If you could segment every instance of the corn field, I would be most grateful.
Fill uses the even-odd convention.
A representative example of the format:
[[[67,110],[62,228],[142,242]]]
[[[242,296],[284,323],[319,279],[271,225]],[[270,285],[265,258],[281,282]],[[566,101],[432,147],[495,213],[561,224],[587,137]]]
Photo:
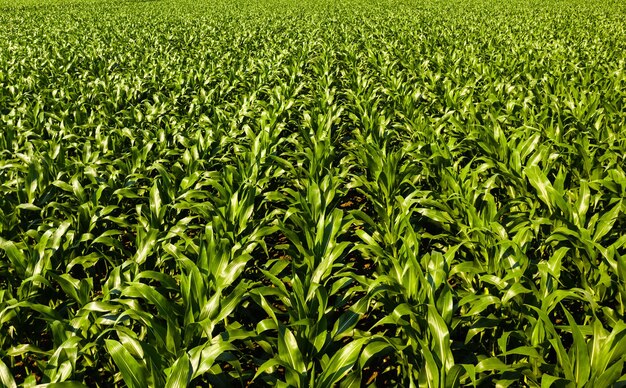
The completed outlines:
[[[614,0],[430,0],[258,0],[0,0],[0,387],[433,387],[626,387],[626,2]]]

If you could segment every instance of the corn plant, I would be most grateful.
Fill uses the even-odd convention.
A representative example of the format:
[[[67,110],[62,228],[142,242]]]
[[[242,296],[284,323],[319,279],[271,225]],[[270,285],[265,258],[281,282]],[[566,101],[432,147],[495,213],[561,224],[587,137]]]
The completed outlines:
[[[303,3],[291,0],[234,1],[0,0],[0,387],[173,387],[202,386],[351,387],[355,386],[458,387],[462,386],[609,387],[626,383],[626,113],[626,8],[619,1],[513,1],[315,0]]]

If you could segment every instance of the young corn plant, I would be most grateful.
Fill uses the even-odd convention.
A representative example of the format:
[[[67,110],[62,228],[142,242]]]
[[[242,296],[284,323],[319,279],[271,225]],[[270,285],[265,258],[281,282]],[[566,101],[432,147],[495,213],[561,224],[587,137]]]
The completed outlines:
[[[418,5],[411,1],[317,0],[152,1],[0,0],[0,386],[178,387],[183,386],[458,386],[607,387],[624,385],[624,301],[626,297],[626,207],[624,86],[626,82],[625,8],[618,2],[567,0],[556,2],[437,1]]]

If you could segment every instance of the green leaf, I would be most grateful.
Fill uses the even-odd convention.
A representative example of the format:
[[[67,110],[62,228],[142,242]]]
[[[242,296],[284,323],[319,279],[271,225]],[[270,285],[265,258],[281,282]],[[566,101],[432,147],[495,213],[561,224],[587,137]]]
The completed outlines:
[[[524,173],[533,187],[537,190],[537,194],[540,200],[546,204],[551,212],[557,207],[562,210],[565,215],[569,214],[569,207],[562,197],[552,185],[546,176],[537,165],[532,165],[524,169]]]
[[[569,326],[572,331],[574,352],[572,357],[573,363],[575,380],[578,387],[583,387],[588,381],[591,371],[591,365],[590,358],[588,353],[586,341],[574,319],[570,313],[566,308],[562,308],[568,320]]]
[[[9,259],[20,276],[24,276],[28,266],[28,262],[22,251],[16,247],[16,245],[11,241],[5,240],[0,237],[0,249],[4,250]]]
[[[383,339],[375,339],[370,342],[364,347],[359,359],[359,364],[361,368],[365,367],[370,362],[375,362],[377,356],[381,355],[393,350],[395,348],[390,343]]]
[[[303,360],[302,354],[295,336],[289,329],[280,325],[279,330],[278,345],[279,357],[284,361],[292,368],[299,373],[306,373],[306,367]]]
[[[438,358],[440,360],[445,371],[449,370],[455,362],[450,347],[450,337],[449,330],[445,322],[437,310],[433,305],[428,305],[428,320],[429,330],[435,346],[434,352],[435,351]]]
[[[597,223],[595,228],[595,232],[593,238],[593,242],[598,242],[606,235],[610,232],[618,217],[622,206],[622,200],[620,200],[612,209],[601,216]]]
[[[139,264],[143,264],[144,263],[156,244],[158,235],[158,230],[154,229],[150,229],[150,231],[142,238],[137,251],[135,258],[135,262]]]
[[[129,351],[124,348],[122,344],[114,340],[107,339],[105,341],[105,345],[115,364],[121,372],[123,380],[127,384],[129,388],[144,388],[148,386],[146,376],[146,369],[140,365],[135,358],[133,358]]]
[[[541,388],[550,388],[553,384],[557,382],[566,383],[569,381],[567,380],[561,379],[561,378],[544,373],[541,377]],[[565,384],[561,386],[568,386]]]
[[[229,351],[238,350],[230,342],[220,342],[222,341],[211,344],[203,345],[196,347],[189,351],[189,359],[191,363],[191,370],[193,371],[192,380],[199,376],[201,376],[212,368],[217,358],[221,355]]]
[[[465,371],[462,365],[453,365],[451,369],[447,372],[446,376],[445,387],[448,388],[456,388],[460,386],[461,379]]]
[[[480,373],[486,371],[496,371],[499,373],[504,372],[511,369],[509,366],[496,357],[491,357],[483,360],[479,362],[476,366],[476,371]]]
[[[360,338],[352,341],[346,345],[333,356],[328,363],[328,367],[323,371],[318,380],[319,387],[329,388],[331,387],[350,371],[357,361],[362,348],[370,340],[367,338]]]
[[[4,387],[9,388],[17,388],[17,385],[13,377],[13,375],[9,369],[4,362],[0,359],[0,381]]]
[[[182,356],[177,359],[173,366],[167,379],[165,387],[168,388],[185,388],[189,384],[191,376],[191,364],[188,356],[185,352]]]
[[[348,310],[340,316],[338,320],[334,323],[333,329],[331,333],[334,339],[335,338],[345,332],[352,329],[358,322],[360,315]]]

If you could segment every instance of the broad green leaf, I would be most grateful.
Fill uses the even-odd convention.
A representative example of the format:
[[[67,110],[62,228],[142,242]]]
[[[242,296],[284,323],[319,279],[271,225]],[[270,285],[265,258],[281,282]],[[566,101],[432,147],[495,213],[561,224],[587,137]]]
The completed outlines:
[[[279,357],[298,373],[306,373],[306,368],[301,351],[295,336],[289,329],[283,326],[284,327],[279,327],[278,350]]]
[[[622,200],[620,200],[613,208],[601,216],[596,225],[594,234],[593,239],[594,242],[598,242],[606,235],[610,232],[620,212],[622,205]]]
[[[318,383],[320,387],[326,387],[330,388],[349,372],[358,360],[360,354],[363,347],[369,340],[368,338],[360,338],[352,341],[346,345],[334,355],[331,358],[328,364],[329,365],[322,373],[318,379]]]
[[[565,307],[563,310],[567,318],[573,337],[573,346],[574,350],[573,352],[574,374],[578,388],[584,386],[588,380],[591,372],[591,363],[587,348],[587,344],[584,337],[574,319],[568,310]]]
[[[138,361],[133,358],[129,351],[124,348],[122,344],[114,340],[107,339],[105,342],[106,348],[121,373],[125,383],[131,388],[147,387],[146,372],[145,368],[140,365]]]
[[[191,375],[190,363],[188,355],[185,353],[179,358],[178,358],[172,367],[169,375],[167,379],[165,387],[168,388],[185,388],[189,384]]]
[[[0,361],[0,381],[4,387],[11,388],[17,388],[17,385],[13,377],[13,374],[7,366],[1,359]]]

